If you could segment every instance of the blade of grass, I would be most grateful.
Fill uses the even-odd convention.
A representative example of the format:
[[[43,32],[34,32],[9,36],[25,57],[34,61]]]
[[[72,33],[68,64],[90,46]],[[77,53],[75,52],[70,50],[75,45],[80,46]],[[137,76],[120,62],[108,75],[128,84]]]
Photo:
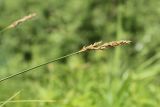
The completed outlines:
[[[12,96],[1,104],[0,107],[2,107],[12,100],[14,98],[19,94],[20,94],[21,91],[16,92],[13,96]]]
[[[115,100],[114,103],[115,101],[114,106],[116,107],[122,103],[120,102],[122,102],[126,99],[123,98],[125,93],[128,93],[129,86],[132,80],[131,75],[128,70],[126,73],[124,73],[123,81],[121,87],[119,88],[117,92],[114,100]]]
[[[57,101],[53,100],[10,100],[12,101],[8,101],[8,103],[33,103],[31,102],[38,103],[52,103]],[[0,103],[4,103],[6,101],[0,101]]]
[[[138,69],[139,71],[144,69],[145,68],[149,66],[155,61],[159,59],[160,59],[160,53],[157,54],[149,59],[143,63],[142,63],[140,67],[138,67]]]
[[[122,36],[123,34],[122,19],[122,11],[123,7],[120,5],[119,4],[117,11],[118,11],[117,18],[117,30],[116,39],[119,40],[123,38]],[[119,47],[115,49],[114,56],[114,58],[113,62],[114,60],[114,65],[115,67],[113,69],[114,73],[120,72],[119,71],[119,70],[121,62],[121,57],[122,53],[120,48]]]
[[[7,30],[7,28],[3,28],[5,29],[0,30],[0,34]]]

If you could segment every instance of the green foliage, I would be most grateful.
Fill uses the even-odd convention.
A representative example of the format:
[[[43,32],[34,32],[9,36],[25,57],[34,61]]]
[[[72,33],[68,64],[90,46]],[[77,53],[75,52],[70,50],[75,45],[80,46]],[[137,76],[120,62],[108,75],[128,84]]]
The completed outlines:
[[[160,40],[159,36],[160,32],[159,28],[160,10],[160,0],[99,0],[21,0],[0,0],[0,30],[4,28],[14,21],[28,14],[33,12],[37,13],[37,17],[29,21],[23,23],[16,28],[0,33],[0,79],[6,76],[47,61],[79,50],[84,45],[102,40],[107,41],[126,39],[133,41],[132,45],[103,51],[91,52],[74,56],[46,66],[12,79],[0,84],[0,100],[4,101],[15,92],[18,90],[23,89],[20,95],[14,99],[20,100],[25,99],[53,99],[58,102],[52,103],[20,103],[8,104],[5,106],[19,107],[23,106],[38,107],[100,107],[108,106],[113,107],[158,107],[160,104],[160,83],[159,79],[160,69]]]

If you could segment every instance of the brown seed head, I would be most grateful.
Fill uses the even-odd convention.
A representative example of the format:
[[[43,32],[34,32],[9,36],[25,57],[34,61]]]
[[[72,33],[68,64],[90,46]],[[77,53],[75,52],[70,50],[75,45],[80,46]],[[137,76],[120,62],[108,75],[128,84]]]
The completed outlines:
[[[95,43],[88,46],[84,46],[79,52],[82,52],[90,50],[103,50],[107,48],[118,46],[122,45],[126,45],[132,42],[127,40],[122,40],[120,41],[114,41],[106,43],[102,43],[102,41],[98,42]]]
[[[31,19],[32,18],[36,16],[36,13],[31,13],[33,14],[30,14],[26,16],[25,16],[22,18],[14,22],[7,27],[7,29],[14,28],[20,24],[26,21]]]

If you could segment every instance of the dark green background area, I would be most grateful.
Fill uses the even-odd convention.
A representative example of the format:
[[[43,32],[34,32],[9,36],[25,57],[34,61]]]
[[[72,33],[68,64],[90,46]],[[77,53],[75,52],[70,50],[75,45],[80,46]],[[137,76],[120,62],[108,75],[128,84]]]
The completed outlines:
[[[102,41],[107,42],[117,40],[130,40],[132,41],[131,45],[123,46],[104,50],[106,51],[93,51],[73,56],[37,69],[22,75],[0,83],[0,101],[5,101],[16,92],[22,89],[22,92],[13,100],[22,100],[27,99],[32,100],[37,99],[44,100],[51,99],[57,101],[54,103],[7,103],[5,107],[87,107],[159,107],[160,103],[160,38],[160,0],[0,0],[0,31],[16,20],[31,13],[37,13],[36,17],[28,21],[23,23],[15,28],[0,33],[0,78],[2,78],[20,71],[59,57],[79,50],[82,47],[98,41]]]

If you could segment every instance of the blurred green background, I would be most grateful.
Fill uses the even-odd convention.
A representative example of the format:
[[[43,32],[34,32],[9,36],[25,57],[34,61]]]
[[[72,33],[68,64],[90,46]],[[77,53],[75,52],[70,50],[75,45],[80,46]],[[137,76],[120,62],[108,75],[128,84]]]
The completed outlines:
[[[0,83],[0,101],[5,101],[16,92],[22,89],[22,92],[13,100],[21,100],[28,99],[32,100],[37,99],[44,100],[51,99],[57,101],[53,103],[8,103],[5,107],[87,107],[159,107],[160,103],[160,36],[160,0],[0,0],[0,30],[1,30],[16,20],[33,12],[37,13],[36,17],[28,21],[13,29],[10,29],[0,34],[0,78],[2,78],[9,75],[45,62],[70,53],[77,51],[83,46],[102,40],[103,41],[124,40],[124,39],[133,41],[131,45],[114,48],[103,51],[93,51],[73,56],[37,69],[33,71]]]

